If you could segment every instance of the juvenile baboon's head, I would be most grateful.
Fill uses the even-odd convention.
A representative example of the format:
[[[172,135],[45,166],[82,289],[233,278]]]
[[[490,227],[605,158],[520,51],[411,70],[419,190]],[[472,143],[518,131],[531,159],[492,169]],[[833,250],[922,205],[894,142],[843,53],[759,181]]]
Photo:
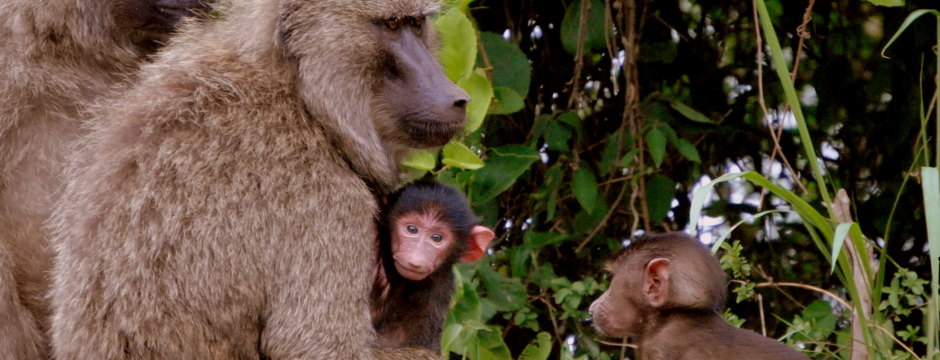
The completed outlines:
[[[430,0],[285,0],[279,5],[276,35],[281,53],[298,66],[298,88],[309,113],[325,126],[337,145],[357,171],[381,184],[394,183],[397,179],[397,160],[411,149],[435,147],[446,144],[465,124],[465,106],[470,101],[469,96],[446,77],[436,59],[436,35],[430,20],[439,10],[439,3]]]
[[[720,312],[725,303],[726,278],[717,260],[704,245],[686,234],[677,233],[653,234],[635,238],[631,244],[615,256],[606,266],[612,277],[610,286],[590,307],[595,327],[606,335],[613,336],[643,335],[656,322],[651,320],[665,313],[676,311]]]

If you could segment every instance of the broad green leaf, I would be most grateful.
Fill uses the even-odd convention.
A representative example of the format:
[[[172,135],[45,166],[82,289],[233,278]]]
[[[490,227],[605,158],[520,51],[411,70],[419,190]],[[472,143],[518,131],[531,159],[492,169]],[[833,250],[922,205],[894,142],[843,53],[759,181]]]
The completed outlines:
[[[816,300],[808,305],[803,311],[800,316],[802,319],[810,324],[809,331],[796,335],[795,339],[813,342],[825,341],[828,337],[836,328],[838,317],[834,314],[830,304],[822,300]]]
[[[531,75],[531,66],[528,59],[515,43],[504,39],[501,35],[490,32],[484,32],[480,34],[480,39],[486,52],[487,59],[492,67],[493,87],[507,87],[512,89],[523,98],[528,95]],[[487,64],[482,60],[483,54],[479,54],[478,66],[485,68]]]
[[[493,89],[494,95],[493,107],[489,109],[489,114],[512,114],[524,108],[524,99],[515,91],[511,88],[505,87],[497,87]]]
[[[498,331],[482,331],[477,335],[479,342],[479,357],[472,358],[475,360],[512,360],[512,358],[509,350],[502,338],[502,333]]]
[[[625,168],[630,166],[635,165],[635,158],[639,152],[639,148],[634,148],[628,152],[621,158],[620,163],[621,167]]]
[[[527,346],[523,351],[518,358],[518,360],[547,360],[551,353],[552,347],[551,336],[545,332],[539,332],[534,343]]]
[[[425,150],[421,150],[417,151],[402,161],[401,165],[411,168],[420,170],[429,171],[434,170],[436,163],[436,159],[434,154]]]
[[[599,198],[596,179],[593,173],[589,169],[582,167],[575,172],[572,182],[572,189],[574,196],[580,204],[583,210],[592,213]]]
[[[439,54],[439,58],[445,73],[451,81],[458,82],[472,73],[477,52],[476,34],[470,21],[459,8],[453,8],[435,21],[435,25],[440,35],[441,47]]]
[[[486,289],[486,299],[490,300],[496,307],[500,311],[517,311],[525,307],[527,298],[525,286],[521,282],[519,278],[512,278],[504,276],[491,269],[487,266],[479,267],[478,274],[479,278]]]
[[[466,133],[471,133],[477,130],[481,125],[488,110],[493,97],[493,89],[487,78],[475,72],[460,81],[456,84],[466,91],[471,98],[470,102],[467,106],[467,123],[464,129]]]
[[[657,168],[660,167],[664,158],[666,149],[666,137],[660,129],[656,128],[652,128],[646,135],[647,146],[652,160]]]
[[[568,144],[569,141],[572,136],[572,131],[568,126],[558,121],[551,121],[548,125],[545,131],[544,136],[547,147],[550,150],[562,152],[569,152],[570,150]]]
[[[470,149],[462,143],[452,141],[443,148],[443,159],[441,163],[462,169],[471,170],[475,170],[483,167],[484,163],[474,151]]]
[[[675,110],[681,114],[686,118],[692,121],[701,123],[712,124],[716,124],[710,118],[694,109],[678,101],[674,100],[670,100],[670,106]]]
[[[675,144],[681,155],[687,159],[700,164],[701,160],[699,154],[697,150],[692,143],[685,139],[678,138]]]
[[[454,323],[459,323],[464,324],[470,321],[481,319],[482,315],[480,299],[472,283],[463,283],[462,286],[459,297],[455,297],[455,302],[448,316],[448,320]]]
[[[576,132],[579,138],[583,137],[583,122],[580,116],[573,112],[567,112],[561,114],[557,116],[556,120],[563,123],[567,124],[573,128]]]
[[[601,222],[606,215],[609,209],[605,201],[600,200],[596,202],[595,207],[590,212],[583,208],[575,217],[574,229],[576,234],[582,235],[590,232]]]
[[[490,149],[488,158],[485,167],[475,171],[471,185],[470,197],[473,204],[483,203],[496,197],[515,183],[516,179],[527,171],[535,161],[539,160],[539,153],[527,147],[520,145],[507,145]]]
[[[605,17],[604,13],[605,5],[603,1],[597,0],[591,0],[591,9],[586,23],[588,27],[583,47],[586,54],[594,50],[602,49],[606,47],[606,38]],[[580,17],[582,4],[580,0],[576,0],[568,6],[563,20],[561,26],[561,38],[563,47],[569,54],[576,55],[580,32]]]
[[[464,327],[460,324],[449,324],[443,332],[441,340],[441,349],[443,354],[449,354],[452,345],[457,341],[461,334],[464,330]]]
[[[646,193],[649,213],[651,223],[657,224],[663,221],[671,207],[672,202],[675,196],[675,188],[676,184],[673,180],[658,174],[654,174],[647,179]]]
[[[523,278],[528,275],[529,260],[531,256],[532,252],[530,248],[526,246],[516,246],[507,249],[510,265],[511,275],[515,278]]]

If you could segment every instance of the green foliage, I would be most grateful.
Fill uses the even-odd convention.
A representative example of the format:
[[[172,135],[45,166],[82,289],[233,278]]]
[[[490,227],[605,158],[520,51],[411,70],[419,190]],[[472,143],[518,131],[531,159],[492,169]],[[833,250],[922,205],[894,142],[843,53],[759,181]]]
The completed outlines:
[[[602,265],[635,231],[696,230],[714,226],[712,242],[732,280],[729,291],[734,300],[723,316],[732,324],[766,332],[814,358],[849,358],[853,341],[851,308],[864,293],[871,297],[873,313],[863,321],[861,339],[873,359],[930,358],[937,350],[936,261],[940,252],[940,194],[931,177],[940,154],[929,118],[932,99],[916,98],[918,86],[895,79],[913,79],[936,63],[906,60],[900,65],[871,58],[883,40],[860,26],[901,26],[891,40],[892,56],[930,54],[922,35],[906,37],[899,32],[921,26],[913,21],[931,10],[916,10],[908,18],[851,0],[834,0],[814,8],[797,78],[789,77],[797,37],[777,38],[777,34],[792,34],[803,19],[804,5],[776,0],[756,1],[765,58],[757,62],[752,2],[650,2],[631,15],[627,2],[591,0],[582,37],[581,1],[514,2],[498,0],[476,3],[453,1],[435,22],[441,34],[441,61],[447,75],[472,96],[465,132],[441,151],[419,152],[403,164],[413,177],[427,173],[464,190],[484,224],[497,230],[499,240],[484,260],[458,266],[457,290],[441,344],[447,358],[490,359],[617,359],[624,349],[607,345],[584,323],[588,306],[606,287]],[[836,221],[830,192],[845,187],[852,195],[851,222]],[[873,259],[864,251],[860,263],[881,262],[873,271],[861,275],[850,263],[848,250],[874,247]],[[768,120],[791,123],[778,140],[770,141]],[[757,91],[756,63],[764,64],[762,93]],[[908,177],[923,185],[909,195],[905,189]],[[836,148],[838,161],[822,150],[826,146]],[[912,251],[890,240],[913,241]]]
[[[604,26],[605,22],[604,15],[604,3],[599,0],[590,0],[591,8],[586,22],[587,28],[583,47],[585,51],[592,51],[602,49],[606,46],[606,37],[607,32]],[[571,54],[576,54],[581,30],[581,17],[582,1],[576,0],[571,3],[566,11],[561,30],[561,39],[565,50]]]

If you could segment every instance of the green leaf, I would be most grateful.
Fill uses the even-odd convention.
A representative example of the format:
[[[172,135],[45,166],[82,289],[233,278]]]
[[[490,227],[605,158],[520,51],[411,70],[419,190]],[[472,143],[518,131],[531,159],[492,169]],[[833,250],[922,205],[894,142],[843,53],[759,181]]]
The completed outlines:
[[[478,334],[479,354],[478,352],[479,357],[473,357],[474,360],[512,360],[508,347],[503,340],[501,332],[497,331],[482,331]]]
[[[583,210],[592,213],[599,198],[596,179],[593,173],[589,169],[582,167],[575,172],[572,183],[572,189],[574,196],[580,204]]]
[[[657,224],[663,221],[671,207],[672,202],[675,196],[675,189],[676,183],[668,178],[658,174],[653,174],[648,178],[646,192],[649,213],[651,223]]]
[[[459,296],[455,296],[454,305],[448,316],[448,321],[455,323],[466,323],[475,320],[480,321],[482,314],[480,299],[472,283],[463,283],[461,291],[457,291]]]
[[[837,259],[840,253],[845,241],[851,227],[855,223],[840,223],[836,228],[835,234],[833,240],[832,250],[831,257],[831,268],[830,273],[834,272],[837,263]]]
[[[426,150],[420,150],[415,152],[410,156],[405,159],[401,163],[400,165],[415,169],[427,171],[430,171],[434,169],[436,165],[436,158],[434,154]]]
[[[526,246],[517,246],[507,249],[509,256],[510,268],[512,277],[517,278],[523,278],[528,275],[529,260],[531,256],[532,252],[530,248]]]
[[[471,170],[481,169],[485,164],[474,151],[470,149],[462,143],[452,141],[443,148],[443,159],[441,163],[462,169]]]
[[[920,9],[914,11],[909,15],[907,17],[899,28],[892,37],[886,44],[882,50],[881,55],[887,58],[887,56],[885,56],[885,52],[902,33],[918,18],[923,15],[928,14],[932,14],[940,19],[940,11],[931,9]],[[895,0],[902,3],[903,5],[903,0]],[[890,0],[886,0],[886,2],[895,2]]]
[[[556,120],[563,123],[567,124],[573,128],[577,133],[579,138],[583,138],[583,122],[580,116],[573,112],[567,112],[561,114],[557,116]]]
[[[517,311],[525,307],[527,296],[525,287],[519,278],[514,278],[506,277],[498,273],[487,266],[479,267],[478,275],[482,283],[486,289],[486,299],[491,301],[498,311]]]
[[[490,32],[484,32],[480,34],[480,39],[486,52],[486,56],[492,66],[493,87],[507,87],[512,89],[518,94],[523,97],[527,96],[530,84],[531,70],[531,66],[527,57],[518,47],[515,43],[505,40],[501,35]],[[479,58],[478,65],[485,68],[486,64],[482,60],[482,53]]]
[[[697,150],[692,143],[685,139],[678,138],[674,144],[677,148],[682,156],[689,160],[697,163],[701,163],[701,159]]]
[[[552,349],[551,336],[545,332],[539,332],[534,343],[527,346],[523,351],[518,358],[518,360],[546,360],[550,355]]]
[[[494,93],[494,106],[489,109],[489,114],[512,114],[524,108],[524,99],[515,91],[511,88],[507,87],[497,87],[493,89]]]
[[[539,153],[527,147],[520,145],[507,145],[490,149],[488,158],[485,167],[475,171],[471,185],[470,197],[473,204],[482,203],[495,198],[514,184],[518,177],[525,173],[535,161],[539,160]]]
[[[476,35],[470,21],[459,8],[453,8],[435,21],[439,34],[441,43],[439,58],[445,73],[451,81],[458,82],[472,73],[477,52],[477,44]]]
[[[572,136],[572,131],[568,126],[558,121],[552,121],[547,125],[544,135],[545,142],[547,143],[547,148],[550,150],[562,152],[569,152],[570,150],[568,144],[569,141]]]
[[[597,0],[591,0],[591,9],[586,23],[588,27],[584,43],[584,48],[585,54],[594,50],[604,49],[606,46],[606,38],[605,17],[604,13],[605,5],[603,1]],[[576,0],[569,5],[561,25],[561,38],[563,47],[569,54],[576,55],[580,32],[580,17],[582,4],[580,0]]]
[[[460,324],[449,324],[443,332],[441,340],[441,349],[443,354],[449,354],[452,345],[457,341],[464,329],[464,327]]]
[[[712,124],[716,124],[710,118],[694,109],[676,100],[670,100],[670,106],[675,110],[681,114],[686,118],[692,121],[701,123]]]
[[[662,131],[657,128],[652,128],[646,135],[647,147],[653,161],[657,168],[661,166],[663,160],[665,155],[666,145],[666,138]]]
[[[475,72],[460,81],[456,84],[466,91],[472,100],[467,105],[467,122],[465,129],[465,133],[471,133],[477,130],[481,125],[493,98],[493,89],[489,81],[483,76]]]
[[[879,6],[894,7],[904,6],[905,3],[904,0],[866,0],[874,4]]]

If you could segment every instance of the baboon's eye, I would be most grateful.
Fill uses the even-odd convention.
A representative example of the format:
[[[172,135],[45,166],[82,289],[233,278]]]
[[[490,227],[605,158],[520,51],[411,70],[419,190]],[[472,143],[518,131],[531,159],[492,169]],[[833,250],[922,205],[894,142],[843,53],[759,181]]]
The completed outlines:
[[[426,18],[421,17],[416,17],[413,22],[415,27],[418,29],[422,29],[420,28],[424,25],[425,19]]]
[[[417,227],[413,225],[408,225],[406,228],[407,231],[412,234],[416,234],[418,231]]]
[[[431,237],[431,239],[435,242],[440,242],[443,240],[443,236],[439,234],[433,234]]]
[[[400,20],[396,19],[390,19],[386,21],[386,26],[389,30],[394,31],[398,30],[400,27]]]

